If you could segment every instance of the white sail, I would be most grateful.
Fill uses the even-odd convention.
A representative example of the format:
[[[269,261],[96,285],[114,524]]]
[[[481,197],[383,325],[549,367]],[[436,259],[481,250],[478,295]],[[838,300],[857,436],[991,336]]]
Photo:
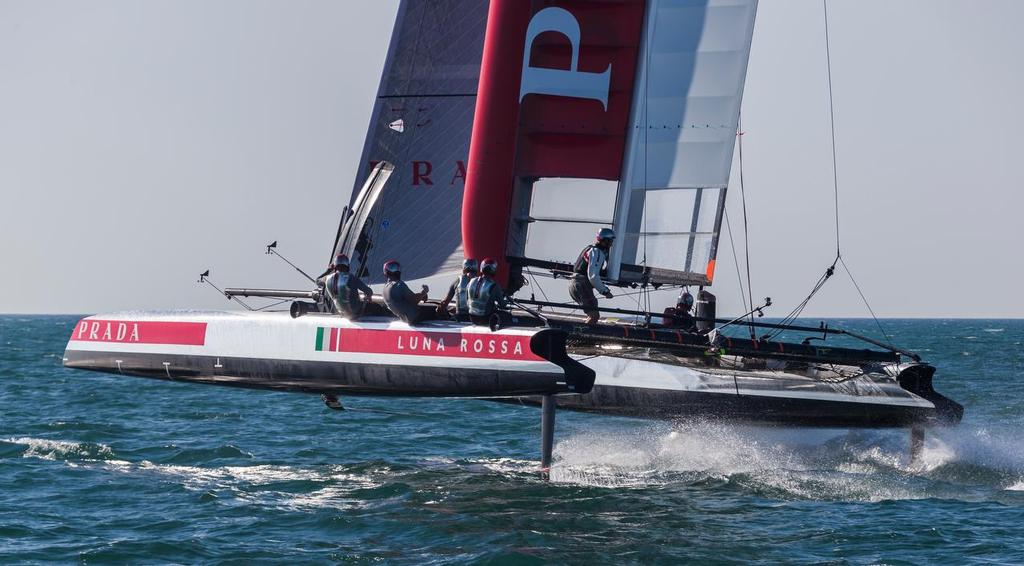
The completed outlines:
[[[642,47],[639,57],[627,144],[614,215],[619,241],[613,250],[608,274],[611,279],[631,279],[623,265],[634,265],[664,273],[655,280],[710,284],[713,277],[716,248],[729,176],[757,4],[757,0],[651,0],[647,6]]]

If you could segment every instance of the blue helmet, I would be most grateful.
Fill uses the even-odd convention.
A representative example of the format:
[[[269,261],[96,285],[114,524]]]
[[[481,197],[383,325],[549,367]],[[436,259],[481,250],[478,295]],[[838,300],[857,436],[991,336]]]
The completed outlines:
[[[350,261],[347,255],[340,253],[335,257],[334,263],[334,267],[337,269],[342,267],[346,268],[346,269],[350,267]]]
[[[681,306],[692,307],[694,303],[694,298],[692,294],[687,290],[683,290],[680,294],[677,300],[677,306]]]
[[[477,273],[479,267],[477,260],[468,258],[463,261],[462,266],[463,272],[468,272]]]

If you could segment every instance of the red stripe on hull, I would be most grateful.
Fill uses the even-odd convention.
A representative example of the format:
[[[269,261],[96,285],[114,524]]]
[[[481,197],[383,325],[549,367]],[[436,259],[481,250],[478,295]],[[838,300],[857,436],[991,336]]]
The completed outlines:
[[[329,345],[328,350],[334,352],[339,351],[339,328],[333,328],[330,330],[329,341]]]
[[[82,319],[76,326],[69,340],[74,341],[149,344],[198,345],[204,345],[207,325],[205,322],[165,322],[143,321],[103,320]]]
[[[451,332],[430,332],[356,329],[342,328],[340,332],[340,348],[335,351],[354,353],[363,353],[506,360],[527,361],[546,361],[532,352],[530,345],[531,336],[509,335],[492,335]],[[331,329],[332,337],[340,329]]]

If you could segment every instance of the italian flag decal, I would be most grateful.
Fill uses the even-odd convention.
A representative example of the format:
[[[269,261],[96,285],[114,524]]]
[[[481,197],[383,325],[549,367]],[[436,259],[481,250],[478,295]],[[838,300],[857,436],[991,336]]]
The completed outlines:
[[[318,327],[316,332],[315,351],[328,351],[335,352],[340,351],[341,333],[339,328],[334,328]]]

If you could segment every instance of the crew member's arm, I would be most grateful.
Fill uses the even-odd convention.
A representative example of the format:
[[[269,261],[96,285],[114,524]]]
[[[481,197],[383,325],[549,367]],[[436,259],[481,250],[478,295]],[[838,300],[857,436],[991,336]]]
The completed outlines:
[[[603,282],[600,276],[600,272],[605,260],[604,253],[596,247],[592,247],[588,253],[588,278],[590,282],[597,291],[606,297],[611,298],[611,292]]]
[[[349,281],[352,283],[356,290],[363,293],[364,297],[364,301],[369,302],[372,298],[373,294],[373,290],[367,284],[357,277],[350,277]]]
[[[320,291],[321,298],[326,299],[329,297],[328,288],[328,284],[330,279],[331,271],[317,278],[315,284],[319,293]]]
[[[457,291],[456,290],[459,281],[457,278],[450,286],[448,291],[446,295],[442,298],[440,303],[437,308],[437,312],[442,312],[446,310],[451,301],[454,297]]]
[[[427,300],[428,296],[427,291],[422,291],[419,293],[413,293],[404,281],[401,283],[402,287],[402,294],[404,299],[411,304],[417,305],[421,302]]]
[[[494,305],[499,309],[507,309],[509,306],[509,300],[501,286],[497,283],[495,283],[492,288],[491,295],[491,299]]]

